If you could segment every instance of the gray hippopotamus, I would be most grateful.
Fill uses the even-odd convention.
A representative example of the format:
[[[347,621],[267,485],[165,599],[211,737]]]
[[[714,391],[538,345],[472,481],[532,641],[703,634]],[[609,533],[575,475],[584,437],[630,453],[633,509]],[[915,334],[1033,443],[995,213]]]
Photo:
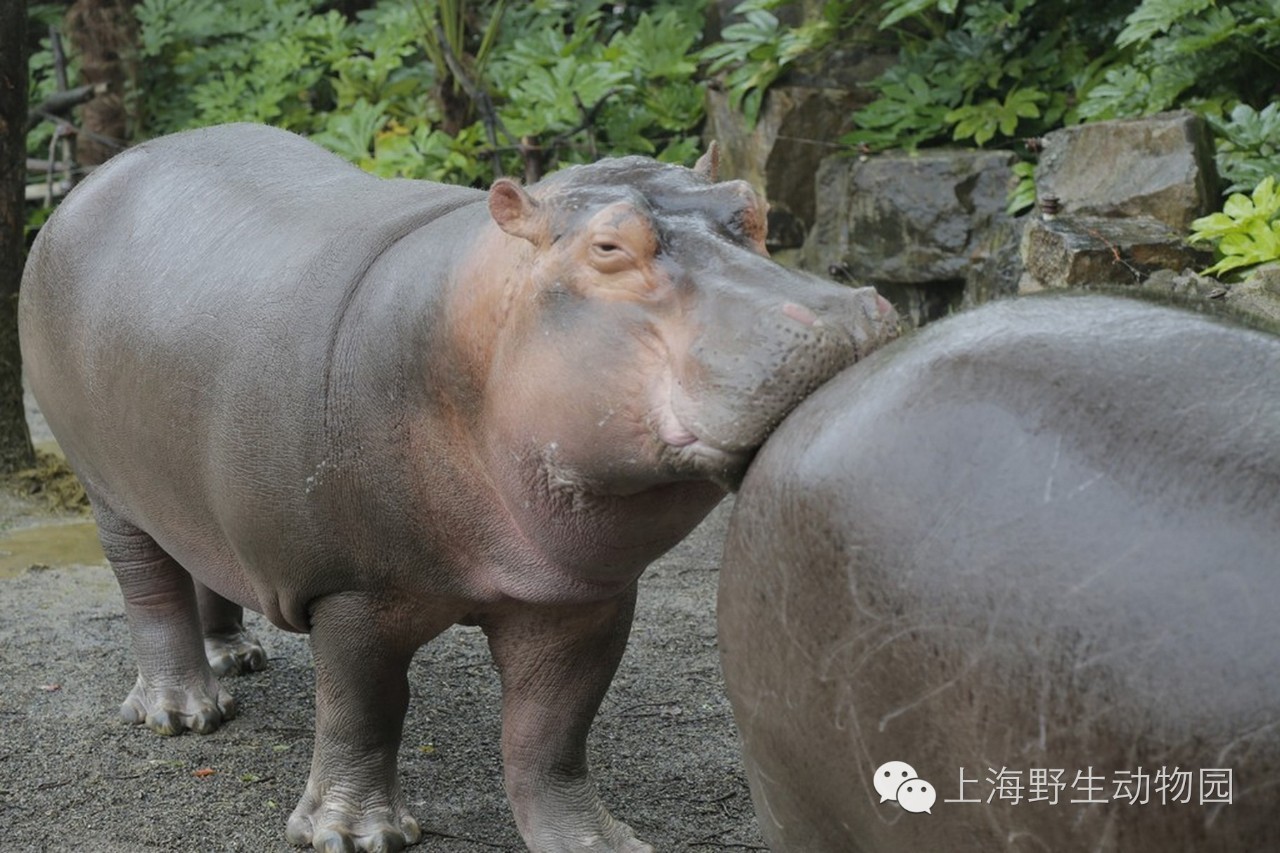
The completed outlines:
[[[1280,337],[1167,306],[1092,294],[1034,298],[995,304],[943,320],[849,368],[800,405],[760,450],[735,503],[720,582],[718,618],[723,666],[761,829],[774,851],[882,851],[1147,853],[1280,850]]]
[[[309,633],[316,666],[316,739],[310,779],[286,829],[290,841],[324,850],[395,850],[421,837],[397,780],[396,758],[408,697],[407,668],[415,650],[454,623],[482,625],[502,678],[505,785],[521,835],[532,850],[648,851],[600,802],[585,762],[585,737],[626,644],[640,572],[690,531],[740,479],[754,450],[795,404],[827,378],[892,335],[896,317],[872,289],[851,290],[776,266],[764,253],[764,205],[745,182],[715,182],[707,158],[694,171],[633,157],[567,169],[526,190],[506,178],[484,191],[371,177],[296,135],[258,126],[232,124],[146,142],[108,163],[71,194],[38,236],[21,286],[20,327],[25,369],[48,422],[90,497],[104,549],[121,586],[139,675],[121,714],[162,734],[214,731],[236,708],[215,676],[264,666],[262,649],[241,625],[245,607],[287,630]]]

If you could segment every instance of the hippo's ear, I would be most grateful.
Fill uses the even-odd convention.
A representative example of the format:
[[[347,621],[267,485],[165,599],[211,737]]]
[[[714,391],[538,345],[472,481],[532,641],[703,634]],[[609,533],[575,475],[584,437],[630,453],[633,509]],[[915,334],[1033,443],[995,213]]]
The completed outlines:
[[[696,161],[693,171],[714,183],[718,180],[718,176],[720,155],[718,143],[713,139],[709,145],[707,151]]]
[[[492,217],[501,229],[511,235],[535,242],[540,239],[545,231],[545,217],[538,202],[529,195],[518,183],[508,178],[499,178],[492,184],[488,198],[488,206]]]

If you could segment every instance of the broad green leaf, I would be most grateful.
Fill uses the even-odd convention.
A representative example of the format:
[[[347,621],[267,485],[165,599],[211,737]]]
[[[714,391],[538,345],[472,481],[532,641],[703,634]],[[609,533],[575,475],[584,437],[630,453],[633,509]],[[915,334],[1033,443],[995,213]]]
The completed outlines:
[[[1149,41],[1153,37],[1168,30],[1181,19],[1194,15],[1212,5],[1213,0],[1143,0],[1139,7],[1125,19],[1126,25],[1116,39],[1117,46],[1122,48],[1136,43]]]
[[[1280,193],[1277,189],[1276,182],[1273,177],[1266,177],[1255,189],[1252,194],[1253,207],[1258,215],[1270,219],[1280,212]]]
[[[889,10],[889,14],[880,22],[879,29],[884,30],[907,18],[921,13],[938,3],[938,0],[889,0],[882,5],[883,9]],[[951,11],[954,11],[955,2],[950,2]]]

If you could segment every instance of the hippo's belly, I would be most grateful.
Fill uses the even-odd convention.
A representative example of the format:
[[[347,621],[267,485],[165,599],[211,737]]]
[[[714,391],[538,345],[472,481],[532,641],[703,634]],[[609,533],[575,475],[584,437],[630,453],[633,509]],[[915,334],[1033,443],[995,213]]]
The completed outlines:
[[[718,600],[723,658],[762,830],[777,850],[1103,851],[1275,849],[1280,840],[1274,793],[1280,780],[1280,683],[1275,676],[1280,657],[1280,340],[1170,309],[1095,297],[1030,300],[994,306],[946,321],[845,372],[802,406],[767,443],[738,497]],[[918,815],[880,797],[872,777],[888,761],[904,761],[935,791],[931,813]],[[1219,802],[1228,771],[1231,803]]]

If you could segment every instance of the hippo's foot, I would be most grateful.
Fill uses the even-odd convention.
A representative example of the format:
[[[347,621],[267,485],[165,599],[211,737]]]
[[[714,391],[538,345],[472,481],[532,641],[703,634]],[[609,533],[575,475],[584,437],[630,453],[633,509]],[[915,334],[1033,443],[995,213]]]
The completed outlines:
[[[234,718],[236,711],[235,700],[212,679],[209,684],[197,687],[157,686],[146,684],[140,675],[134,687],[120,708],[120,716],[126,723],[143,724],[158,734],[166,736],[176,735],[188,730],[203,734],[212,733],[224,722]]]
[[[653,853],[654,847],[636,838],[631,828],[611,815],[595,793],[595,786],[589,776],[569,789],[548,786],[541,791],[540,802],[527,809],[517,807],[517,814],[527,816],[521,823],[522,836],[531,850],[543,853]]]
[[[353,853],[363,851],[393,853],[418,842],[421,837],[421,830],[399,795],[392,797],[346,796],[337,785],[331,786],[323,797],[315,795],[315,785],[308,783],[308,790],[288,820],[286,834],[289,842],[299,847],[311,846],[322,853]]]
[[[218,676],[240,675],[267,669],[267,656],[264,649],[253,634],[243,629],[225,633],[207,634],[204,638],[205,653],[213,673]]]
[[[588,827],[579,821],[572,821],[563,826],[547,826],[535,831],[531,836],[534,840],[530,845],[530,849],[545,853],[642,853],[655,853],[652,846],[636,838],[630,827],[604,812],[601,820]]]

